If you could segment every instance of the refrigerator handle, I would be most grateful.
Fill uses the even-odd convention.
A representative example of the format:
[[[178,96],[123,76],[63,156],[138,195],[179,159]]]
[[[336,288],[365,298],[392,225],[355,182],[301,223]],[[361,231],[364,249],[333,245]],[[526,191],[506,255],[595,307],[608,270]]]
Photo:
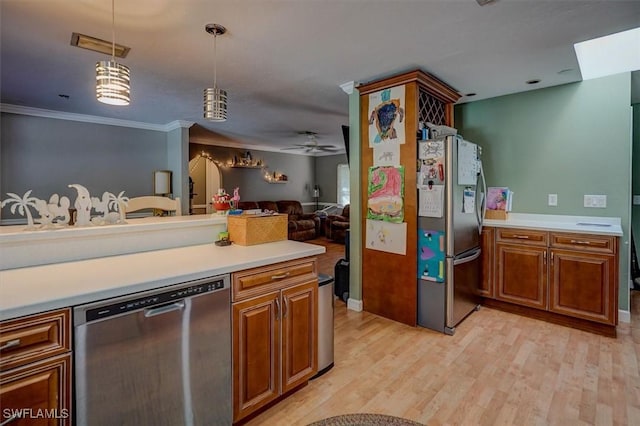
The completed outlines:
[[[480,235],[482,232],[483,222],[487,207],[486,206],[486,194],[487,190],[484,172],[483,169],[482,163],[479,159],[479,174],[478,181],[482,180],[482,196],[480,196],[479,185],[476,186],[476,196],[481,198],[480,203],[476,204],[480,207],[476,209],[476,215],[478,223],[478,230]]]
[[[470,262],[475,260],[479,258],[481,254],[481,249],[476,250],[473,255],[461,258],[454,259],[453,264],[455,266],[456,266]]]

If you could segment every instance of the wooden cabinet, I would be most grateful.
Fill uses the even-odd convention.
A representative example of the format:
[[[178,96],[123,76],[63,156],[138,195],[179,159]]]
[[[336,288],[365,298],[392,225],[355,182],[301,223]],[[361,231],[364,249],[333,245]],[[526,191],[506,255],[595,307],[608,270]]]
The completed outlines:
[[[233,275],[233,297],[232,312],[233,334],[233,405],[235,422],[260,409],[308,380],[317,370],[317,268],[315,258],[307,258],[297,261],[286,262],[267,267],[244,271]]]
[[[412,326],[417,324],[418,288],[416,276],[418,267],[418,198],[416,189],[418,166],[417,134],[420,122],[453,127],[453,105],[461,96],[456,90],[434,76],[418,70],[363,84],[358,87],[360,98],[360,129],[361,145],[360,168],[361,186],[364,190],[360,192],[362,211],[361,217],[350,220],[361,220],[362,238],[362,301],[364,310]],[[369,185],[369,169],[378,163],[370,139],[371,129],[375,129],[376,118],[382,104],[395,105],[399,107],[389,130],[403,128],[404,140],[398,145],[399,153],[398,165],[404,166],[404,188],[403,207],[406,226],[406,255],[371,249],[365,243],[369,196],[366,190]],[[384,135],[394,142],[393,131]],[[390,95],[388,102],[379,103]],[[401,102],[398,96],[403,93]]]
[[[497,266],[496,270],[497,286],[496,298],[502,300],[543,309],[547,308],[547,281],[546,262],[547,248],[520,246],[510,244],[496,243],[496,252]]]
[[[59,310],[5,321],[0,324],[0,399],[2,408],[0,414],[1,424],[22,425],[71,425],[71,340],[70,309]]]
[[[480,292],[487,298],[557,314],[549,319],[582,327],[585,323],[563,321],[567,318],[602,324],[606,328],[592,328],[588,325],[584,328],[615,335],[615,326],[618,320],[618,238],[611,236],[519,229],[497,228],[495,232],[493,282],[495,293],[490,292],[491,285],[483,282]],[[483,252],[489,252],[490,239],[483,239]]]
[[[617,280],[618,259],[617,255],[617,238],[606,236],[556,234],[552,236],[550,254],[551,259],[550,274],[550,294],[549,311],[612,325],[617,324],[618,307]]]
[[[481,234],[481,250],[482,254],[481,275],[479,294],[486,297],[494,297],[494,289],[495,289],[493,277],[494,239],[495,231],[494,233],[494,228],[487,227],[483,227]]]

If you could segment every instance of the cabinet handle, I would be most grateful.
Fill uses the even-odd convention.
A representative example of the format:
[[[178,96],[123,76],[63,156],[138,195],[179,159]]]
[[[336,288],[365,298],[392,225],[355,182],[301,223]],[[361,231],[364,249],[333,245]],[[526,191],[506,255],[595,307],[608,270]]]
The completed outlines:
[[[287,273],[276,275],[272,275],[271,278],[273,280],[278,280],[283,279],[289,276],[290,274],[290,272],[285,272]]]
[[[529,239],[529,236],[527,235],[513,235],[513,238],[522,239]]]
[[[276,315],[276,320],[279,320],[280,314],[280,309],[279,298],[276,298],[275,300],[276,310],[275,317]]]
[[[20,413],[15,413],[17,414],[14,414],[10,417],[6,418],[1,424],[0,422],[0,426],[4,426],[7,425],[15,420],[19,419],[21,418]]]
[[[589,245],[591,244],[591,242],[582,240],[572,240],[570,241],[572,244]]]
[[[284,298],[284,305],[283,314],[283,318],[286,318],[288,310],[288,299],[286,298]]]
[[[19,339],[15,339],[9,341],[0,347],[0,351],[2,351],[10,348],[19,346],[21,342],[21,340]]]
[[[543,264],[546,265],[547,261],[547,253],[545,250],[543,253]]]
[[[552,250],[551,255],[551,263],[553,266],[554,258],[554,253]]]

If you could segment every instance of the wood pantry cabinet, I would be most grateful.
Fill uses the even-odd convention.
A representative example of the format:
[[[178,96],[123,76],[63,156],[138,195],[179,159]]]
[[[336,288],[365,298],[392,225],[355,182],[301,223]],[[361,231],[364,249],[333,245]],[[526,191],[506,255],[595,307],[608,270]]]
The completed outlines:
[[[0,399],[1,403],[0,418],[3,425],[71,425],[71,339],[70,308],[55,311],[4,321],[0,325]]]
[[[494,305],[490,299],[514,305],[531,308],[550,313],[547,317],[535,316],[605,334],[615,335],[615,326],[618,320],[618,238],[613,236],[571,233],[522,229],[495,228],[494,278],[495,292],[494,297],[480,289],[490,306],[509,307],[504,305]],[[517,311],[525,314],[532,311]]]
[[[297,260],[239,272],[232,275],[233,381],[233,420],[236,422],[266,406],[288,392],[307,382],[317,371],[317,267],[315,257]]]
[[[481,267],[481,277],[479,293],[481,296],[490,297],[494,297],[493,271],[494,245],[494,228],[484,226],[482,229],[480,240],[481,244],[482,262]]]

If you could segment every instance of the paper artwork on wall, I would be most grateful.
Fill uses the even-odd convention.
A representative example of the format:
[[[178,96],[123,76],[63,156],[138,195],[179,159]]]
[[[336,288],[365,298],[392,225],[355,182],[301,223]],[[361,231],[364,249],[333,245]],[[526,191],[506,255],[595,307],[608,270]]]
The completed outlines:
[[[418,187],[419,191],[419,205],[418,214],[419,216],[440,218],[443,216],[444,194],[444,185],[421,185]]]
[[[368,113],[369,121],[369,146],[372,147],[390,142],[395,142],[399,144],[405,144],[404,114],[405,108],[405,87],[404,85],[382,90],[369,95],[369,109]]]
[[[400,145],[396,143],[387,143],[389,144],[377,145],[373,147],[373,166],[400,166]]]
[[[397,223],[403,222],[404,216],[404,167],[400,166],[396,167],[392,166],[375,166],[369,168],[368,179],[367,219],[371,219]]]
[[[418,278],[431,281],[440,282],[444,282],[444,266],[445,261],[444,240],[445,236],[443,232],[430,230],[418,229]]]
[[[406,254],[406,223],[391,223],[383,221],[372,220],[366,219],[366,248],[381,251],[404,255]]]

